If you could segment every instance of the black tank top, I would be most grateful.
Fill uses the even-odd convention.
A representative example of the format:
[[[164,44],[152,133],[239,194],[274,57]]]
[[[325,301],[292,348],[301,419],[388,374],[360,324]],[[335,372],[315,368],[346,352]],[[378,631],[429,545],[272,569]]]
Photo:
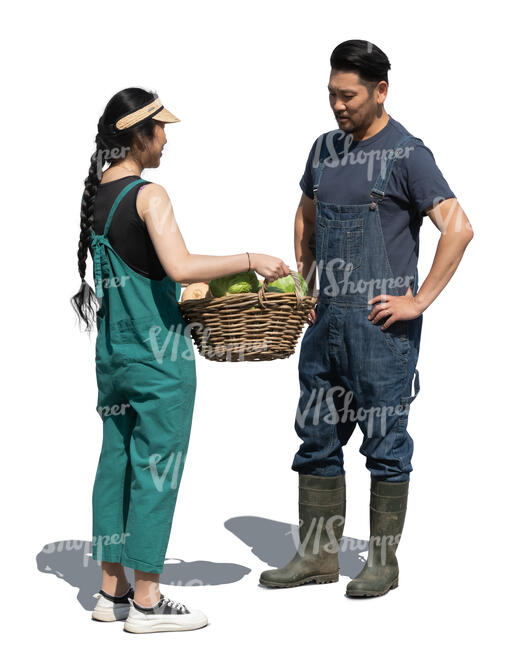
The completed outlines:
[[[136,208],[136,202],[138,191],[151,181],[146,181],[133,187],[121,201],[112,219],[108,234],[108,238],[113,248],[118,254],[133,270],[150,279],[161,280],[166,274],[158,258],[145,223],[140,217]],[[94,222],[93,229],[98,234],[102,234],[110,210],[120,191],[135,179],[140,177],[135,175],[131,175],[98,185],[94,208]]]

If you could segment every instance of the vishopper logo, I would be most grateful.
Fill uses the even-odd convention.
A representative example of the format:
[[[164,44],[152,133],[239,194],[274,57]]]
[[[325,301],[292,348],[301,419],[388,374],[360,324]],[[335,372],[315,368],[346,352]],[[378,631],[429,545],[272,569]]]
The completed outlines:
[[[372,438],[374,432],[384,437],[388,429],[388,420],[396,416],[400,417],[409,412],[409,404],[371,406],[367,408],[362,407],[350,408],[355,399],[353,392],[342,386],[334,386],[326,390],[322,388],[317,389],[313,388],[309,393],[306,405],[301,411],[301,401],[305,391],[300,390],[300,398],[295,417],[296,423],[302,428],[307,424],[318,425],[321,421],[328,425],[333,424],[350,422],[367,422],[367,437]],[[341,409],[337,408],[338,400],[341,404]]]
[[[172,325],[165,332],[164,340],[158,338],[162,330],[160,325],[154,324],[147,328],[148,336],[142,340],[150,343],[155,359],[161,364],[170,345],[169,359],[175,361],[177,357],[194,363],[195,359],[191,335],[192,329],[198,333],[202,332],[201,344],[203,353],[210,359],[215,357],[224,360],[236,359],[242,362],[248,354],[265,352],[270,347],[266,340],[239,341],[235,340],[223,344],[215,343],[208,345],[213,330],[197,321],[191,321],[184,326],[179,323],[176,327]],[[183,340],[185,344],[185,349],[181,349]]]
[[[206,584],[204,581],[198,578],[194,578],[186,581],[181,580],[165,581],[164,585],[175,586],[205,586]]]
[[[293,527],[287,534],[292,535],[297,552],[302,557],[313,555],[322,555],[326,553],[337,554],[340,550],[344,552],[348,550],[364,550],[365,544],[362,540],[356,545],[350,539],[350,544],[344,543],[344,537],[338,538],[335,526],[344,526],[345,518],[339,514],[326,518],[322,516],[312,518],[305,534],[300,534],[305,521],[299,520],[299,527]],[[383,566],[387,565],[387,558],[389,554],[393,554],[403,535],[399,534],[393,535],[370,536],[368,547],[368,554],[367,565],[371,568],[374,564]]]
[[[268,350],[268,343],[266,340],[240,341],[234,341],[224,344],[216,344],[209,347],[207,343],[212,329],[208,327],[203,328],[202,324],[196,323],[197,328],[202,328],[204,332],[201,340],[202,344],[202,351],[210,360],[214,357],[229,361],[234,358],[240,361],[244,360],[246,354],[259,353]]]
[[[98,406],[96,410],[103,419],[110,416],[119,415],[125,415],[126,410],[132,406],[128,403],[124,404],[120,404],[106,405]]]
[[[92,541],[92,545],[95,549],[97,554],[97,561],[101,563],[103,556],[103,549],[105,546],[118,545],[118,544],[125,545],[126,538],[131,535],[129,533],[124,532],[120,533],[115,533],[111,535],[103,535],[93,536]],[[87,557],[87,564],[88,562],[88,554]],[[85,555],[84,557],[84,563],[85,561]]]
[[[67,553],[75,551],[83,550],[83,566],[87,567],[91,558],[92,552],[92,547],[96,547],[98,555],[97,561],[101,561],[103,546],[108,546],[120,544],[125,544],[125,540],[131,534],[123,532],[121,533],[115,533],[111,535],[101,535],[92,537],[92,542],[81,540],[69,540],[48,544],[43,547],[42,552],[46,554],[63,553]]]
[[[444,236],[449,232],[460,232],[465,230],[472,231],[472,226],[459,203],[455,198],[449,202],[447,202],[448,210],[444,211],[443,205],[439,205],[447,198],[442,196],[438,196],[434,198],[432,208],[432,214],[436,220],[438,228],[440,229],[442,237]],[[454,218],[454,228],[449,228],[449,224]]]
[[[173,465],[173,470],[170,485],[170,489],[174,490],[178,489],[178,480],[185,461],[185,452],[179,450],[177,453],[171,452],[160,475],[159,472],[158,467],[162,458],[164,458],[161,455],[156,453],[151,455],[149,459],[149,465],[143,468],[150,471],[152,479],[157,490],[161,493],[164,489],[166,480]]]
[[[324,161],[324,166],[334,168],[340,165],[343,166],[349,164],[353,165],[358,164],[362,165],[367,164],[367,177],[368,181],[372,181],[374,177],[374,164],[375,160],[381,160],[381,170],[382,178],[385,178],[387,169],[387,161],[394,159],[408,158],[411,152],[416,147],[410,146],[388,149],[375,149],[368,151],[361,149],[355,149],[352,153],[349,149],[354,141],[352,134],[345,132],[341,128],[322,135],[318,138],[313,157],[312,166],[316,169],[319,165],[323,142],[325,137],[325,147],[329,155]],[[344,140],[343,148],[341,152],[341,158],[338,154],[337,143]]]
[[[165,329],[165,335],[164,340],[159,341],[158,337],[162,330],[162,326],[155,324],[151,325],[148,329],[148,337],[143,340],[150,342],[154,357],[161,365],[171,341],[170,360],[174,361],[179,357],[188,361],[193,362],[195,358],[192,346],[191,333],[192,329],[197,323],[190,323],[186,325],[180,323],[176,326],[172,325],[167,329]],[[186,343],[186,348],[183,352],[181,348],[182,341]]]
[[[320,289],[326,297],[336,297],[341,295],[366,294],[366,302],[378,295],[390,293],[390,290],[397,288],[408,288],[415,279],[413,275],[397,276],[385,278],[381,277],[367,280],[361,278],[354,282],[350,278],[354,270],[352,264],[339,257],[335,257],[325,262],[321,259],[317,262],[313,262],[313,266],[316,270],[319,278],[324,286]]]
[[[392,552],[391,555],[393,554],[401,539],[401,532],[395,535],[370,536],[369,544],[367,566],[372,567],[375,562],[375,557],[378,555],[376,563],[385,566],[387,562],[387,557],[389,548]]]
[[[164,200],[158,196],[149,196],[147,211],[150,215],[152,224],[153,224],[158,234],[162,234],[165,227],[169,228],[169,232],[175,232],[179,231],[177,222],[175,218],[172,204],[167,194]]]
[[[42,552],[46,554],[51,554],[59,552],[70,552],[80,550],[85,546],[90,543],[83,540],[66,540],[55,543],[51,543],[47,544],[43,547]]]
[[[98,148],[97,152],[96,165],[96,173],[99,178],[101,177],[103,168],[106,161],[110,162],[117,159],[121,159],[125,158],[127,154],[130,150],[130,146],[121,146],[123,147],[103,148]]]
[[[105,288],[116,288],[120,286],[124,287],[126,283],[130,278],[127,274],[126,276],[112,276],[104,278],[101,278],[101,285]]]
[[[307,530],[301,540],[301,532],[304,521],[300,520],[298,529],[293,528],[286,534],[291,534],[298,553],[302,557],[311,553],[316,555],[324,552],[331,553],[338,553],[340,546],[340,540],[337,539],[336,527],[344,525],[345,521],[344,517],[340,515],[334,515],[327,518],[321,516],[312,518]]]

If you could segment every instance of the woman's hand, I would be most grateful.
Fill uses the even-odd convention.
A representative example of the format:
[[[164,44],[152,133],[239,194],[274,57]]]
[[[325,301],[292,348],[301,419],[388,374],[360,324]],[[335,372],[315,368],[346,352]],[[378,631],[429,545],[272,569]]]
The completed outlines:
[[[408,287],[406,294],[402,296],[397,296],[381,294],[371,299],[368,304],[377,303],[367,317],[374,325],[381,319],[388,318],[380,328],[384,331],[395,322],[401,320],[411,320],[418,317],[422,312],[415,300],[410,287]]]
[[[290,274],[290,268],[279,258],[263,254],[250,253],[252,269],[264,277],[268,282],[272,282],[281,277],[284,277]]]

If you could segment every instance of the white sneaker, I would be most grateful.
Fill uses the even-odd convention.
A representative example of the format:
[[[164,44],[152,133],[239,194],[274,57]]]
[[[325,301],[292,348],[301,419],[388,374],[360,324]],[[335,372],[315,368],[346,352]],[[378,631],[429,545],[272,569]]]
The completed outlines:
[[[125,595],[117,597],[112,596],[101,590],[93,596],[98,601],[92,613],[92,619],[107,622],[123,620],[127,619],[130,607],[130,598],[134,597],[134,589],[129,585],[129,589]]]
[[[147,608],[142,607],[135,603],[133,598],[128,598],[131,605],[128,617],[124,625],[124,630],[135,633],[146,633],[170,631],[180,631],[197,629],[205,626],[209,623],[205,614],[199,610],[190,610],[182,604],[165,597],[161,594],[161,599],[155,606]]]

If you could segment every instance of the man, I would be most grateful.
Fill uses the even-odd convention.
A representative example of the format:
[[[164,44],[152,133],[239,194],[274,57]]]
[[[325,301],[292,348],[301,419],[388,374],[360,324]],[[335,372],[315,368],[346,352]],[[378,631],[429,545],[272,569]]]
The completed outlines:
[[[300,396],[294,428],[302,441],[291,468],[299,473],[299,546],[295,557],[283,568],[264,571],[259,578],[262,585],[277,587],[338,581],[338,544],[343,534],[346,499],[342,448],[358,423],[363,433],[362,452],[371,475],[370,514],[370,537],[368,560],[359,575],[347,584],[348,596],[378,596],[398,586],[399,571],[396,556],[406,512],[413,442],[406,428],[410,404],[419,391],[418,359],[423,313],[451,279],[473,234],[470,224],[435,161],[431,151],[384,110],[388,89],[389,60],[379,48],[364,40],[349,40],[336,47],[330,58],[329,100],[340,129],[319,136],[312,147],[300,185],[303,192],[295,218],[295,249],[298,267],[314,291],[316,269],[319,279],[318,303],[308,318],[310,325],[302,339],[299,363]],[[419,228],[427,215],[441,232],[432,268],[418,290]]]

